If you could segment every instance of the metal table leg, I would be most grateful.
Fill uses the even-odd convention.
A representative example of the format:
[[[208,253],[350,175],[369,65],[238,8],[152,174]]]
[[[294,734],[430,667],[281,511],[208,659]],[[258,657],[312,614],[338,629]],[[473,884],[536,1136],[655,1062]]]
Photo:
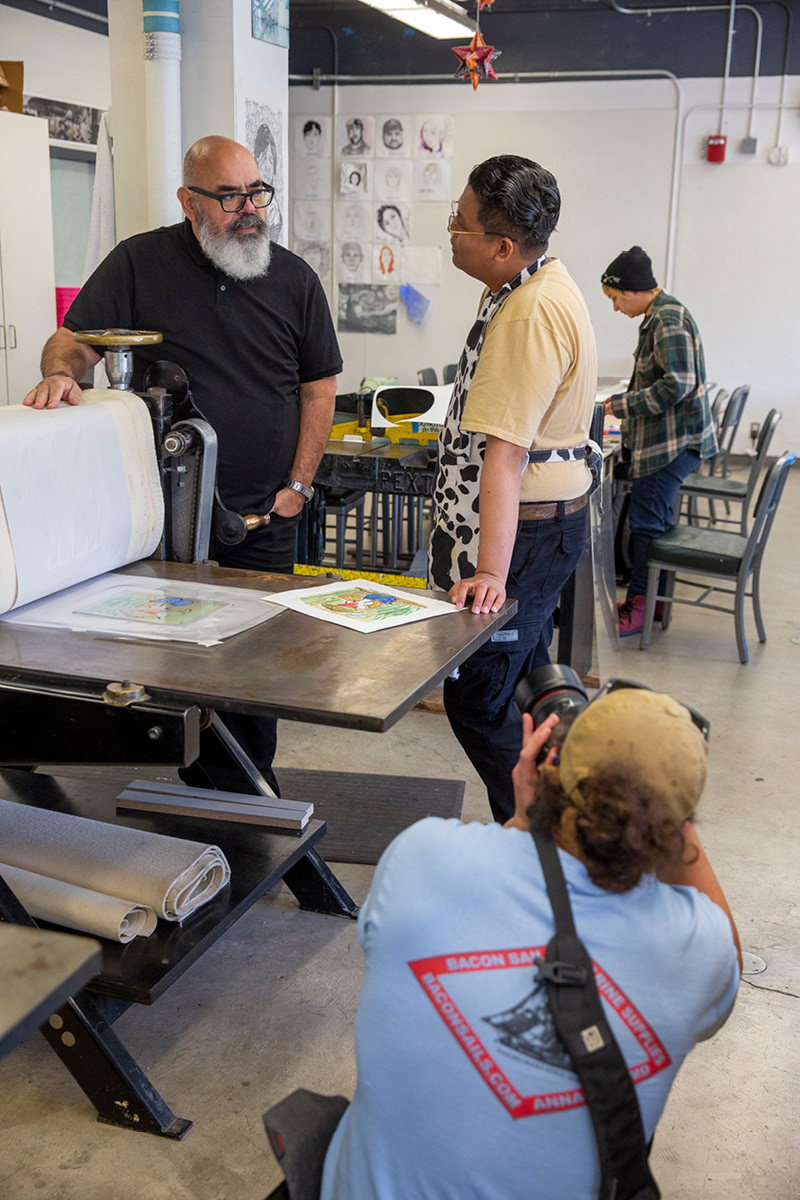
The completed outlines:
[[[283,880],[298,900],[301,908],[316,912],[353,918],[357,917],[358,907],[321,857],[314,849],[310,849],[297,863],[284,873]]]

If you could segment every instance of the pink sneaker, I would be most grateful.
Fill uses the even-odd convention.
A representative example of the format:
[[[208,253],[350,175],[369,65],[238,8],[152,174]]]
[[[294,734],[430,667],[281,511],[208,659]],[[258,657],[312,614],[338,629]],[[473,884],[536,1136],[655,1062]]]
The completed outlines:
[[[618,606],[619,637],[626,637],[641,633],[643,628],[646,599],[643,595],[628,598]]]

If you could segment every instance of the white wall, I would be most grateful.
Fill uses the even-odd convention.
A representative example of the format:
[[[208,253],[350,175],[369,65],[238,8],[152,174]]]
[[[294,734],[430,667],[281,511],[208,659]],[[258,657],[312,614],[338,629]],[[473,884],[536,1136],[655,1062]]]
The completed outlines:
[[[2,30],[0,48],[4,61],[24,61],[24,92],[28,94],[78,103],[105,110],[110,104],[110,74],[108,39],[104,36],[2,5],[0,11]]]
[[[745,422],[762,419],[772,405],[785,413],[775,448],[800,447],[800,375],[794,362],[800,301],[800,124],[797,109],[784,113],[780,137],[791,153],[788,165],[770,166],[766,156],[777,140],[779,79],[761,79],[757,102],[774,107],[754,112],[752,132],[759,142],[755,157],[738,153],[739,142],[748,130],[748,112],[728,108],[729,161],[715,165],[705,162],[705,137],[718,131],[720,83],[714,80],[681,81],[679,115],[675,87],[667,80],[494,85],[482,84],[476,93],[464,85],[359,87],[291,89],[291,113],[357,113],[454,113],[456,127],[451,189],[457,199],[474,164],[495,153],[519,153],[536,159],[555,173],[562,192],[562,219],[550,244],[584,291],[597,335],[601,374],[627,374],[636,338],[636,324],[613,312],[599,285],[600,274],[617,252],[638,242],[651,254],[658,282],[666,282],[676,122],[681,144],[675,178],[673,290],[695,315],[704,338],[709,379],[728,388],[750,382],[752,390]],[[451,267],[446,229],[447,204],[414,206],[413,242],[442,245],[445,264],[441,286],[419,286],[432,302],[425,326],[417,327],[402,315],[397,336],[343,334],[341,338],[345,364],[341,390],[353,390],[364,375],[396,375],[404,382],[415,381],[416,369],[457,360],[481,287]],[[732,107],[750,100],[750,80],[731,82],[727,99]],[[787,103],[800,99],[800,79],[792,77],[786,90]],[[740,448],[750,442],[745,428],[741,431]]]

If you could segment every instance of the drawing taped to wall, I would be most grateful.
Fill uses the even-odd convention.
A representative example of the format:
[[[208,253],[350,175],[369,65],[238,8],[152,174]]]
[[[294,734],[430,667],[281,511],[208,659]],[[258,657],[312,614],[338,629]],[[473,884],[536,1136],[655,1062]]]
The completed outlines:
[[[412,194],[412,168],[414,164],[409,160],[387,160],[376,162],[374,173],[374,191],[375,199],[382,201],[410,201]]]
[[[301,115],[294,118],[294,138],[293,142],[295,155],[299,157],[310,157],[331,159],[331,118],[323,115],[310,117]]]
[[[432,114],[417,118],[417,124],[415,140],[415,156],[419,158],[452,158],[453,150],[453,120],[452,116],[437,114]]]
[[[447,201],[451,200],[450,181],[450,163],[440,160],[423,161],[415,163],[415,184],[414,199],[421,201]]]
[[[340,282],[370,282],[370,261],[369,256],[371,248],[369,244],[364,245],[355,241],[347,241],[337,244],[337,274]]]
[[[378,206],[376,210],[376,239],[402,244],[407,243],[410,239],[410,206],[406,204],[387,203]]]
[[[397,158],[410,156],[412,150],[413,126],[412,119],[408,116],[389,115],[376,117],[376,127],[379,133],[376,137],[375,148],[377,157]]]
[[[398,288],[392,285],[377,285],[344,283],[339,285],[338,296],[337,328],[338,332],[392,334],[396,333],[399,297]]]
[[[354,157],[359,158],[372,156],[374,151],[374,136],[375,118],[371,116],[363,116],[356,115],[339,118],[339,153],[344,157]]]
[[[340,195],[367,198],[370,193],[370,164],[364,160],[349,160],[340,164]]]
[[[402,251],[399,246],[386,244],[380,245],[376,244],[373,248],[373,256],[372,277],[374,282],[379,283],[399,281]]]
[[[322,279],[330,278],[331,260],[330,245],[326,242],[296,240],[294,244],[294,253],[303,259],[318,275]]]

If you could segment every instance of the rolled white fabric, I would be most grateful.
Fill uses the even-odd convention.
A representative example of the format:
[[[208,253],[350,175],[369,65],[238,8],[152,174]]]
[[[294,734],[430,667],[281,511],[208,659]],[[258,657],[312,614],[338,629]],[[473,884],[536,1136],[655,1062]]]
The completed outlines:
[[[101,937],[126,943],[138,936],[148,936],[156,929],[157,917],[152,908],[98,892],[5,864],[0,862],[0,874],[32,917]]]
[[[0,800],[0,844],[4,861],[10,865],[152,908],[157,915],[171,921],[181,920],[214,897],[230,880],[230,866],[218,847]]]

